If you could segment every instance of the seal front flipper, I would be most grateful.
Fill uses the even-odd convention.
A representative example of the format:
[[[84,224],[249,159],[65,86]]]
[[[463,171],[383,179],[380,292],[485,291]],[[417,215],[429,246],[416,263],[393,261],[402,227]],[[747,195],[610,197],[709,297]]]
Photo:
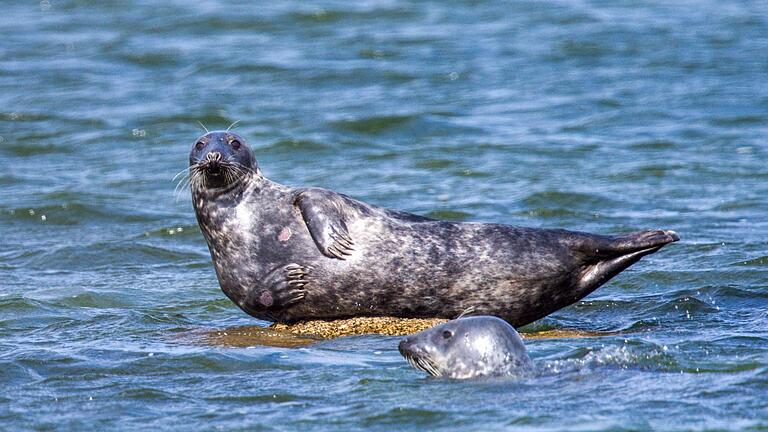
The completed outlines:
[[[343,208],[345,204],[340,196],[332,192],[321,189],[305,189],[296,195],[294,202],[298,207],[311,236],[319,250],[327,257],[344,260],[346,256],[351,255],[354,243],[348,231],[345,214]]]
[[[265,309],[269,311],[280,311],[296,304],[305,298],[306,294],[305,286],[309,282],[308,277],[310,268],[293,263],[285,266],[279,267],[268,274],[264,279],[260,287],[252,289],[248,294],[245,302],[249,307],[257,309]]]

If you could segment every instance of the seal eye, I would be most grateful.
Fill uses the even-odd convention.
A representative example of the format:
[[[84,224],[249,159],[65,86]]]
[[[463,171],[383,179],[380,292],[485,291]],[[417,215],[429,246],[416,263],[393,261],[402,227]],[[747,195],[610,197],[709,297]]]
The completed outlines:
[[[231,147],[235,150],[237,150],[241,147],[241,143],[237,140],[233,139],[230,143]]]
[[[195,146],[197,150],[201,150],[203,149],[205,145],[202,141],[198,141],[195,145]]]
[[[451,331],[447,330],[443,331],[442,335],[444,339],[450,339],[453,335]]]

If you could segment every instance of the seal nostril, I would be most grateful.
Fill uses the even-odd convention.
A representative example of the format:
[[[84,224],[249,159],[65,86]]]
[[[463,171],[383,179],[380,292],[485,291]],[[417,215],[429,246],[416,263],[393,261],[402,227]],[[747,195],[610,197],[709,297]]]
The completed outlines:
[[[210,152],[206,155],[206,159],[210,161],[217,161],[221,160],[221,153],[219,152]]]

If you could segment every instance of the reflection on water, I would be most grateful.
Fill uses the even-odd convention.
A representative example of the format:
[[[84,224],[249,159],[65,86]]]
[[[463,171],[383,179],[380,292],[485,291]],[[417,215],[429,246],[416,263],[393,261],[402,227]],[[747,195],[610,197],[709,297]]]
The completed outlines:
[[[205,331],[204,333],[200,332],[195,332],[195,336],[199,337],[199,342],[207,345],[236,348],[259,346],[268,346],[290,348],[294,348],[308,345],[316,342],[322,339],[305,335],[297,335],[289,332],[273,330],[267,327],[257,326],[239,326],[225,329]]]

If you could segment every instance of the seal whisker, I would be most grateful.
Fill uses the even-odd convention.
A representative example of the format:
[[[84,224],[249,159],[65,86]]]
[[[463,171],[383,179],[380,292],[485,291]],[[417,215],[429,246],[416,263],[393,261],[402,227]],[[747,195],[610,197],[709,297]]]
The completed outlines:
[[[416,360],[422,370],[428,373],[433,376],[437,376],[437,372],[435,370],[426,359],[420,357],[416,359]]]
[[[412,366],[418,370],[422,370],[422,368],[420,364],[413,358],[411,358],[410,357],[409,362]]]
[[[190,186],[190,179],[187,175],[187,177],[182,178],[177,184],[174,190],[174,195],[176,203],[180,200],[182,191],[183,191],[188,187]]]
[[[190,176],[189,174],[188,174],[179,179],[174,189],[174,192],[178,192],[182,187],[182,185],[187,184]]]
[[[191,166],[190,169],[189,185],[191,190],[199,190],[204,184],[205,177],[202,173],[202,167],[201,169],[198,163],[197,165]]]
[[[419,364],[416,361],[414,357],[408,354],[406,354],[406,359],[409,364],[413,367],[417,369],[421,370],[421,368]]]
[[[226,130],[226,132],[229,132],[236,124],[240,122],[240,120],[235,120]]]
[[[204,129],[206,133],[210,133],[209,131],[202,122],[198,120],[197,123]]]
[[[175,181],[179,176],[186,173],[188,176],[189,171],[189,167],[186,167],[173,176],[173,177],[171,181]]]
[[[475,312],[476,311],[476,307],[473,305],[474,306],[470,306],[464,309],[455,319],[460,319],[466,316]]]
[[[431,370],[433,375],[437,377],[441,377],[442,373],[438,370],[437,364],[432,360],[428,358],[426,360]]]
[[[190,177],[190,172],[188,171],[184,173],[183,174],[178,180],[176,179],[174,179],[175,182],[178,188],[178,184],[179,184],[186,180]]]

